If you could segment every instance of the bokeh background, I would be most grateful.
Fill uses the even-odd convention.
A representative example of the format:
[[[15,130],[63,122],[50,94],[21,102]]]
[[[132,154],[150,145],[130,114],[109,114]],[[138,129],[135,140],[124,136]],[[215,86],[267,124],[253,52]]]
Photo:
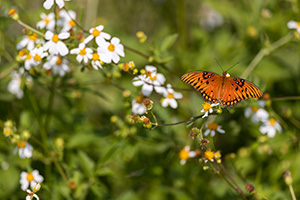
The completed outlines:
[[[180,165],[179,151],[189,144],[193,150],[199,148],[199,140],[188,137],[191,127],[201,127],[203,120],[198,120],[188,128],[185,123],[174,126],[158,127],[151,131],[138,124],[130,124],[127,119],[132,110],[129,104],[141,90],[132,85],[132,76],[118,70],[116,66],[97,71],[91,70],[80,71],[81,67],[75,60],[71,61],[73,71],[72,76],[59,80],[56,86],[51,85],[53,78],[47,74],[34,76],[34,83],[22,100],[6,91],[10,76],[4,73],[13,66],[18,67],[16,45],[21,40],[23,27],[8,17],[7,13],[12,7],[16,8],[22,20],[35,28],[41,12],[49,13],[42,6],[43,0],[21,1],[0,0],[0,74],[0,117],[1,123],[9,119],[15,121],[19,130],[29,130],[34,137],[40,138],[38,119],[47,120],[48,147],[58,159],[69,179],[75,183],[75,189],[71,189],[62,179],[56,168],[42,148],[32,142],[34,153],[31,159],[21,159],[13,153],[15,147],[1,134],[0,139],[0,199],[23,199],[27,194],[20,189],[20,172],[36,168],[45,178],[38,196],[42,199],[116,199],[120,200],[135,199],[241,199],[242,197],[217,175],[210,170],[204,171],[203,164],[196,159],[191,159],[184,165]],[[86,29],[103,23],[106,32],[121,39],[121,43],[149,55],[157,56],[163,60],[163,64],[154,64],[158,69],[175,88],[190,88],[179,79],[182,74],[196,70],[209,70],[220,74],[223,72],[213,58],[217,58],[222,67],[226,69],[239,62],[230,72],[232,76],[241,76],[258,53],[264,48],[293,32],[286,27],[289,20],[300,20],[299,1],[273,0],[222,0],[191,1],[185,0],[86,0],[73,0],[66,3],[66,8],[77,12],[77,21]],[[299,146],[300,108],[299,100],[284,99],[269,101],[268,111],[279,121],[283,129],[281,134],[277,133],[275,138],[265,138],[259,131],[259,124],[254,124],[244,116],[245,108],[256,102],[253,100],[245,101],[232,108],[227,109],[215,119],[227,133],[223,135],[217,134],[214,138],[208,137],[214,144],[214,149],[221,152],[224,164],[243,190],[247,181],[253,184],[258,192],[257,199],[291,199],[288,187],[285,183],[281,173],[287,170],[291,171],[296,195],[300,196],[300,163]],[[299,96],[300,88],[299,38],[296,33],[290,41],[264,56],[247,78],[273,97]],[[184,96],[177,109],[161,108],[159,95],[150,96],[154,103],[154,112],[160,123],[170,123],[188,119],[199,114],[202,107],[203,99],[198,93],[190,91],[181,91]],[[127,62],[133,60],[139,70],[150,62],[136,53],[125,49],[126,56],[120,61]],[[177,33],[178,37],[174,45],[165,51],[161,51],[160,45],[167,36]],[[147,41],[151,46],[140,43],[136,36],[137,31],[143,31],[148,37]],[[122,96],[124,88],[132,92],[131,100]],[[40,110],[36,113],[32,107],[32,98]],[[48,108],[49,98],[53,98],[53,105]]]

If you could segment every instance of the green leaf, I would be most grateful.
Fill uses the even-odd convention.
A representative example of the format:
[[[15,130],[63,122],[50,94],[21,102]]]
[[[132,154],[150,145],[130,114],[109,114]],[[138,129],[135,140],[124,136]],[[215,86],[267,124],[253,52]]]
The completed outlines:
[[[160,46],[160,51],[163,52],[170,48],[175,42],[178,36],[177,32],[176,34],[173,34],[166,37],[162,42]]]
[[[83,151],[79,151],[78,154],[80,160],[83,168],[88,175],[91,176],[92,176],[95,166],[95,162],[84,152]]]
[[[99,160],[97,164],[97,168],[98,168],[103,164],[112,158],[113,156],[117,151],[117,150],[121,149],[119,148],[124,146],[124,143],[116,143],[116,144],[111,146],[110,148]]]

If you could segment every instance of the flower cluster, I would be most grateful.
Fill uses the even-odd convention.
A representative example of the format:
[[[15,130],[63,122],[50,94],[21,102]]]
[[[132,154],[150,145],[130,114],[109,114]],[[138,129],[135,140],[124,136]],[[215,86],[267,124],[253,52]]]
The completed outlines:
[[[267,134],[268,137],[273,138],[278,130],[279,133],[280,131],[281,133],[282,129],[280,125],[276,119],[272,117],[269,117],[269,114],[265,109],[256,107],[252,106],[254,107],[249,107],[245,109],[245,115],[248,119],[251,115],[251,118],[252,122],[257,123],[261,122],[262,123],[259,129],[262,134]]]

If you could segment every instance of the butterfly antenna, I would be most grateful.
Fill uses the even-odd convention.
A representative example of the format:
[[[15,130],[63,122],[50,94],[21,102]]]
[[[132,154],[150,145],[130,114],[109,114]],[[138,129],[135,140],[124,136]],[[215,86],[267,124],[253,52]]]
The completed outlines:
[[[238,62],[236,63],[227,70],[225,71],[227,72],[231,69],[238,64],[240,63]]]
[[[214,58],[214,59],[222,70],[224,73],[224,71],[220,64],[216,58]]]

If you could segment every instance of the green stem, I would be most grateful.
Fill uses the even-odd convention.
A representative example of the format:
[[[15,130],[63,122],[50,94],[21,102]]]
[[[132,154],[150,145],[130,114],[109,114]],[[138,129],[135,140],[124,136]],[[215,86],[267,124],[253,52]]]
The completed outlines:
[[[34,32],[43,37],[45,36],[43,33],[32,27],[26,24],[19,19],[16,21],[22,26],[32,31],[33,32]]]
[[[54,77],[51,84],[50,89],[49,87],[50,93],[48,103],[47,111],[44,124],[45,124],[44,127],[47,131],[47,126],[48,128],[51,112],[52,106],[53,106],[55,90],[56,77]]]
[[[254,69],[263,58],[263,57],[267,55],[271,52],[275,50],[288,42],[292,39],[292,34],[290,33],[285,36],[277,41],[269,45],[269,46],[262,49],[261,49],[248,66],[241,76],[241,77],[246,78],[247,78]]]
[[[297,200],[297,199],[294,192],[292,185],[291,183],[289,186],[289,189],[293,200]]]

